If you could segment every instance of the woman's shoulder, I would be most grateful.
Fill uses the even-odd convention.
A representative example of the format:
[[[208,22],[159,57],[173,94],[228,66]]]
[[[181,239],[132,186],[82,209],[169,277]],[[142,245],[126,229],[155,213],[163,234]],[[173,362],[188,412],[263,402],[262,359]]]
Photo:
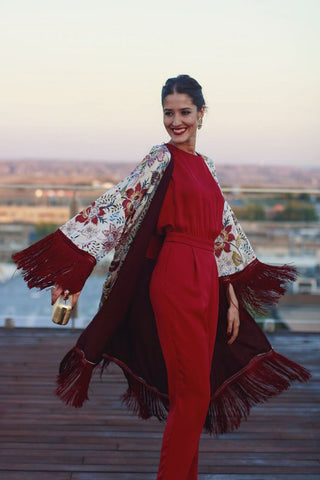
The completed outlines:
[[[138,177],[142,175],[149,175],[156,171],[160,172],[164,170],[170,162],[171,158],[171,155],[169,150],[165,144],[160,144],[152,147],[149,152],[138,164],[134,169],[129,176],[131,180]]]
[[[205,162],[208,166],[210,169],[214,169],[215,171],[215,163],[213,159],[213,158],[210,157],[201,153],[198,154],[203,158]]]
[[[217,175],[215,164],[214,160],[206,155],[200,154],[207,166],[213,177],[217,183],[220,188],[221,189],[219,181]]]
[[[170,152],[166,144],[164,143],[160,143],[162,144],[155,145],[150,149],[149,154],[150,155],[165,154],[169,154],[170,156]]]
[[[147,164],[149,167],[155,163],[163,163],[167,164],[170,160],[171,158],[171,154],[167,146],[163,143],[163,144],[156,145],[151,148],[149,152],[144,158],[142,162],[143,165]]]

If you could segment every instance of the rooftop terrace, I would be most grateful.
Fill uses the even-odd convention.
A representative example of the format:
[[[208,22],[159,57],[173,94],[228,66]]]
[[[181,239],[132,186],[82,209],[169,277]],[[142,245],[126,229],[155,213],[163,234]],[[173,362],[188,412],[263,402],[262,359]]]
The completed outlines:
[[[64,406],[53,394],[55,377],[59,361],[64,354],[75,342],[77,335],[68,330],[28,329],[7,330],[2,328],[0,332],[0,478],[6,480],[155,480],[164,425],[153,419],[144,421],[131,416],[121,404],[119,398],[125,387],[124,377],[117,367],[112,367],[110,374],[105,374],[102,381],[97,374],[91,384],[91,399],[79,410]],[[287,332],[274,335],[271,339],[275,349],[312,370],[313,378],[307,385],[296,384],[289,391],[254,409],[248,421],[243,423],[238,431],[216,438],[203,434],[201,441],[199,467],[199,480],[320,480],[320,475],[320,420],[319,409],[320,377],[319,356],[320,334],[308,334]]]

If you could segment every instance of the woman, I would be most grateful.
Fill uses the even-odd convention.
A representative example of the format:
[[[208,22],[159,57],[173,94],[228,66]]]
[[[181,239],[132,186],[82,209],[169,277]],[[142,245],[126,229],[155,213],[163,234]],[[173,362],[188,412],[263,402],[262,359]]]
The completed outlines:
[[[288,388],[293,380],[306,381],[310,375],[304,368],[275,352],[251,316],[277,301],[284,292],[286,282],[295,278],[295,270],[288,266],[276,267],[263,264],[258,261],[247,238],[220,190],[212,161],[196,153],[196,136],[205,111],[205,103],[199,83],[185,74],[168,80],[162,90],[164,125],[170,137],[169,143],[154,148],[129,176],[52,234],[13,257],[31,288],[54,286],[52,296],[53,302],[61,294],[74,294],[74,303],[96,262],[115,247],[115,254],[104,285],[99,311],[60,365],[57,393],[64,401],[78,408],[86,399],[93,368],[103,360],[105,364],[113,361],[122,367],[129,385],[123,400],[144,419],[154,415],[161,419],[167,418],[162,447],[158,480],[196,480],[199,438],[204,424],[208,432],[221,433],[234,430],[248,414],[251,407]]]

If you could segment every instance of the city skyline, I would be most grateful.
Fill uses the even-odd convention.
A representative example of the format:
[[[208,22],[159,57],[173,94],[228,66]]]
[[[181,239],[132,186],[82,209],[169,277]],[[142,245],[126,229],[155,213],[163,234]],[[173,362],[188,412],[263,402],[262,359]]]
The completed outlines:
[[[203,128],[199,134],[197,150],[216,159],[217,164],[230,163],[280,164],[317,166],[319,162],[320,141],[319,134],[320,78],[319,45],[320,3],[316,0],[259,0],[228,0],[224,3],[213,0],[162,2],[153,6],[144,0],[133,2],[123,0],[115,4],[93,0],[89,2],[75,0],[50,2],[35,0],[4,0],[0,8],[0,37],[2,42],[1,61],[3,68],[1,79],[0,159],[40,158],[88,159],[137,162],[154,145],[168,140],[162,121],[160,91],[165,79],[183,72],[196,77],[202,85],[208,108]]]

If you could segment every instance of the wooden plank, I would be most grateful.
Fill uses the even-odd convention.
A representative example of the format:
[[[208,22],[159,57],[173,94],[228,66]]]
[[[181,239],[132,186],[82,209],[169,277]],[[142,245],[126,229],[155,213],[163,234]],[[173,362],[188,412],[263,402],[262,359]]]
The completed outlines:
[[[301,453],[319,453],[319,443],[318,439],[305,441],[305,439],[299,440],[294,439],[289,441],[280,439],[266,441],[263,439],[259,441],[248,441],[245,443],[238,441],[218,441],[213,444],[212,441],[205,443],[202,439],[201,444],[201,451],[203,456],[207,451],[210,456],[213,451],[225,454],[227,452],[244,452],[267,453],[290,453],[294,452]],[[57,453],[62,450],[68,452],[74,450],[88,454],[99,452],[103,454],[107,451],[117,451],[122,452],[122,455],[127,452],[145,452],[149,451],[159,452],[161,444],[161,439],[148,438],[147,440],[139,439],[138,443],[136,435],[127,439],[122,437],[120,443],[115,436],[109,439],[105,439],[103,444],[96,442],[90,444],[84,443],[73,444],[67,443],[54,445],[54,449]],[[41,454],[45,455],[49,454],[52,450],[47,443],[35,443],[31,442],[25,443],[13,442],[3,443],[1,449],[1,455],[5,456],[14,455],[18,453],[28,455],[29,450],[38,450]]]
[[[211,466],[199,465],[199,473],[223,474],[258,474],[262,472],[265,474],[288,474],[293,473],[301,475],[300,480],[304,480],[306,472],[309,474],[319,474],[319,465],[309,465],[306,469],[306,465],[292,467],[288,466],[245,465],[242,467],[238,465],[223,465]],[[107,466],[87,465],[75,464],[72,463],[68,464],[63,464],[59,465],[59,472],[81,472],[100,473],[104,472],[132,473],[133,471],[137,473],[145,473],[156,474],[157,470],[157,466],[149,465],[145,464],[141,465],[134,465],[123,463],[116,465],[111,464]],[[17,467],[23,471],[33,471],[37,472],[42,471],[52,472],[57,471],[57,465],[48,463],[45,468],[43,464],[34,463],[31,465],[30,463],[20,464],[19,466],[8,463],[2,466],[2,471],[17,471]]]
[[[92,381],[91,400],[80,410],[65,407],[53,394],[58,362],[78,336],[66,331],[36,330],[19,329],[11,331],[0,330],[0,477],[9,480],[122,480],[155,480],[159,458],[164,425],[153,419],[142,421],[128,414],[126,408],[121,404],[120,397],[127,386],[119,367],[113,366],[110,374],[103,376],[102,382],[97,374]],[[199,480],[290,480],[318,480],[320,472],[319,459],[320,417],[319,413],[320,371],[317,355],[320,335],[286,334],[272,337],[274,347],[282,353],[312,369],[314,374],[312,381],[307,385],[296,385],[284,394],[253,410],[248,422],[243,423],[238,431],[216,438],[203,434],[200,443],[200,453]]]
[[[51,465],[62,463],[66,465],[70,464],[89,465],[107,470],[114,467],[125,464],[139,468],[148,467],[152,468],[159,463],[159,453],[147,451],[133,452],[132,451],[120,452],[111,451],[89,452],[68,451],[64,452],[47,450],[44,455],[44,451],[30,451],[25,455],[17,452],[13,455],[5,455],[1,454],[0,461],[2,466],[10,466],[10,469],[15,469],[19,466],[30,463],[41,465],[47,465],[49,458]],[[278,452],[264,453],[260,452],[259,456],[255,453],[224,452],[223,456],[218,452],[205,453],[201,452],[200,457],[200,462],[202,467],[214,468],[223,467],[227,464],[229,468],[236,466],[254,467],[258,465],[268,468],[281,467],[287,467],[291,469],[318,465],[317,454],[310,460],[310,454],[306,452],[300,453],[295,452],[284,455]]]
[[[216,474],[212,475],[208,474],[201,474],[198,476],[198,480],[303,480],[319,480],[319,476],[316,474],[306,475],[302,477],[299,473],[298,475],[292,474],[281,474],[280,476],[276,474],[260,474],[254,475],[240,474],[228,474],[224,475]],[[140,473],[95,473],[91,474],[85,473],[76,473],[78,472],[72,474],[72,480],[155,480],[156,476],[152,475]]]
[[[71,480],[73,474],[69,472],[51,472],[41,471],[37,472],[33,471],[27,472],[28,471],[23,472],[19,470],[20,471],[6,471],[5,476],[3,480]]]

